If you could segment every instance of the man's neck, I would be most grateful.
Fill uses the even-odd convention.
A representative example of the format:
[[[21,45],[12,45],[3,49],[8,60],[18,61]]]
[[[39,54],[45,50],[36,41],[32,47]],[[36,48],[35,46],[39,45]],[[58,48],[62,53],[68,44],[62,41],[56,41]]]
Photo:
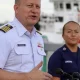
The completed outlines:
[[[24,28],[26,28],[30,33],[32,32],[33,28],[34,27],[28,26]]]

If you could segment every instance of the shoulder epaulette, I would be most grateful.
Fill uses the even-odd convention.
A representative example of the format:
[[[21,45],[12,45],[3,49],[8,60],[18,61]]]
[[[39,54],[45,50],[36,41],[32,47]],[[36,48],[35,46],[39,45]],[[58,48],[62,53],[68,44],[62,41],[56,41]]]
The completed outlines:
[[[40,34],[41,35],[42,35],[37,29],[36,32]]]
[[[9,31],[9,30],[13,28],[11,25],[8,24],[6,25],[1,28],[0,27],[0,31],[3,31],[5,33]]]

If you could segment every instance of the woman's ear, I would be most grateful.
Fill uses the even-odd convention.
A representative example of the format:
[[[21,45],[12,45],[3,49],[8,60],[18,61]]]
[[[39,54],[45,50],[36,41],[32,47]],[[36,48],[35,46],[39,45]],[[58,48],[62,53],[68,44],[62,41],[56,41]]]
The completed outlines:
[[[62,34],[62,38],[64,39],[64,34]]]

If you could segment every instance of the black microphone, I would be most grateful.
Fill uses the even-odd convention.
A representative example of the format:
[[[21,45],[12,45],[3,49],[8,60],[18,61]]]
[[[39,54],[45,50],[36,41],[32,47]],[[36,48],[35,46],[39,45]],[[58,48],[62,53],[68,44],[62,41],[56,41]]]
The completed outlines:
[[[60,68],[57,68],[56,70],[56,74],[62,75],[64,77],[68,79],[69,77],[69,79],[73,79],[73,77],[69,74],[65,72]]]
[[[75,71],[72,75],[74,79],[80,79],[80,73],[76,72]]]
[[[63,75],[64,73],[62,69],[61,68],[57,68],[56,70],[56,74]]]

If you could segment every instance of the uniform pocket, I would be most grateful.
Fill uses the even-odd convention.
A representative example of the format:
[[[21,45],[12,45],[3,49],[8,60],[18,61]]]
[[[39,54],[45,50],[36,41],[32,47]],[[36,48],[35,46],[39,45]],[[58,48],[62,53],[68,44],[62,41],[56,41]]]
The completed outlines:
[[[22,64],[28,65],[27,64],[32,62],[32,56],[30,48],[27,44],[26,46],[15,46],[15,51],[17,55],[21,57],[21,60]]]
[[[21,55],[24,54],[29,54],[30,53],[28,48],[26,46],[20,47],[16,46],[15,49],[16,54],[20,55],[21,53]]]
[[[36,54],[37,58],[36,57],[37,64],[41,62],[42,60],[44,63],[43,59],[44,61],[44,56],[46,56],[46,54],[43,48],[37,47],[37,56]],[[40,70],[42,68],[41,66]],[[42,66],[43,66],[43,65],[42,64]]]
[[[43,48],[39,48],[38,46],[38,50],[37,48],[38,52],[38,54],[42,56],[46,56],[46,54]]]

